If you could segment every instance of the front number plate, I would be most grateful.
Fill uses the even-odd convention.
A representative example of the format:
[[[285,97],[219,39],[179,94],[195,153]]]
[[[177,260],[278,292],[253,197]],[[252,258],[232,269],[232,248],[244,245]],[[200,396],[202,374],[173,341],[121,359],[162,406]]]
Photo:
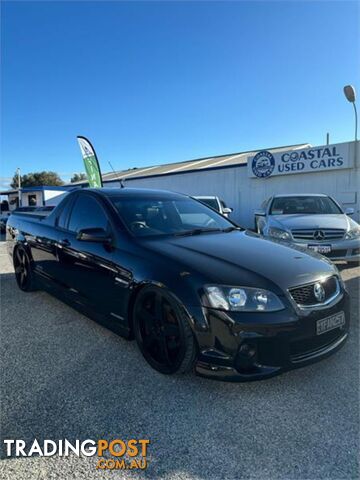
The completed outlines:
[[[317,335],[320,335],[334,329],[342,327],[345,325],[345,314],[342,310],[341,312],[323,319],[317,321],[316,324],[316,331]]]
[[[318,253],[323,254],[330,253],[331,251],[331,245],[322,245],[310,244],[309,243],[308,248]]]

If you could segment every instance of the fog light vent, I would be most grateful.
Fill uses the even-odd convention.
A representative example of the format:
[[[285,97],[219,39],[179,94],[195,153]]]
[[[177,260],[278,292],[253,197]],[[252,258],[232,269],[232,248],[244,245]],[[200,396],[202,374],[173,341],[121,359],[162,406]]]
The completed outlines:
[[[257,358],[257,352],[256,345],[249,343],[243,343],[239,348],[235,363],[238,371],[247,371],[251,370],[255,363]]]

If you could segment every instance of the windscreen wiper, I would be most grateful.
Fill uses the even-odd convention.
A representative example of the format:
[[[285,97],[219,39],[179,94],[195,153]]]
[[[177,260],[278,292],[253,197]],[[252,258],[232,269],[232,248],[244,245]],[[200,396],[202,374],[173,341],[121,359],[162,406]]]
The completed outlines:
[[[235,226],[231,226],[226,228],[225,228],[220,231],[227,233],[235,230],[243,230],[243,228]]]
[[[180,232],[173,234],[176,236],[185,236],[198,235],[203,233],[214,232],[220,232],[223,230],[219,228],[207,228],[209,229],[203,228],[195,228],[197,229],[188,230]]]

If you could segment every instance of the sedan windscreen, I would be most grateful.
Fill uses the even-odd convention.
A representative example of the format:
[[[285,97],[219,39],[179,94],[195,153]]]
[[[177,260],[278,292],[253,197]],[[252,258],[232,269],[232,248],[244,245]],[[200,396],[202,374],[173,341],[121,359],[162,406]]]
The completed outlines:
[[[220,215],[199,202],[186,198],[144,198],[140,199],[131,197],[110,197],[120,215],[121,218],[131,232],[137,236],[169,235],[196,234],[200,233],[221,231],[234,228],[233,224]]]
[[[270,214],[275,215],[302,214],[341,214],[342,212],[340,209],[332,199],[328,197],[314,196],[303,196],[299,197],[291,196],[289,197],[278,197],[273,200],[271,207]]]

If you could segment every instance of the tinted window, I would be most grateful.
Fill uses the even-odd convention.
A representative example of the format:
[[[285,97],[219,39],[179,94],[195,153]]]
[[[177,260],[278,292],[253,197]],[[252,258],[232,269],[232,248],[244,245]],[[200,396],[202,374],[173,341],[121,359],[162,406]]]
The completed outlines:
[[[274,198],[271,208],[271,214],[274,215],[299,214],[338,214],[343,213],[331,198],[318,196],[303,196],[299,197],[293,196],[291,197],[280,197]]]
[[[137,236],[145,236],[167,234],[177,234],[195,229],[213,229],[220,230],[232,227],[232,224],[219,214],[200,203],[188,198],[146,198],[142,199],[125,197],[110,197],[119,212],[122,219],[129,229]]]
[[[69,231],[77,232],[82,229],[89,228],[102,228],[108,231],[108,220],[103,209],[95,199],[87,195],[80,195],[77,199],[72,210],[69,225]]]
[[[66,229],[67,227],[68,218],[73,201],[73,196],[66,201],[66,202],[58,218],[57,222],[57,226],[61,228]]]

